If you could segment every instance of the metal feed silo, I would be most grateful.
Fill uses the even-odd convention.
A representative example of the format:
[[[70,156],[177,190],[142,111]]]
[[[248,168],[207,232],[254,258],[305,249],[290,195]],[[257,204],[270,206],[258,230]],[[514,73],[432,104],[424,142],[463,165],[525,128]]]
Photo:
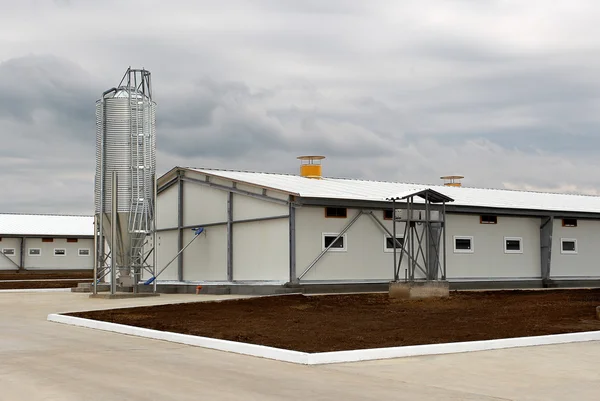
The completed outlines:
[[[154,231],[156,155],[156,104],[152,98],[151,73],[146,70],[138,70],[129,68],[118,86],[105,91],[96,103],[96,153],[95,208],[97,244],[96,249],[96,278],[94,288],[96,293],[96,284],[106,277],[110,277],[111,293],[115,292],[117,284],[128,286],[139,281],[141,270],[146,269],[153,274],[154,270],[154,263],[149,263],[151,236]]]

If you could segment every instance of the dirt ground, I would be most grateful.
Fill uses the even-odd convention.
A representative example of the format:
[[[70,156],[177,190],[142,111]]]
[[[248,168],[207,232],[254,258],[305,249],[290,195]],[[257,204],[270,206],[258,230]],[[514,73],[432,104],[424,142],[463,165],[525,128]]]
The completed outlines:
[[[74,313],[75,316],[161,330],[264,345],[307,352],[319,352],[410,345],[481,340],[600,330],[600,321],[595,318],[595,309],[600,303],[600,289],[588,290],[553,290],[466,292],[454,292],[446,299],[410,300],[401,301],[389,299],[387,294],[336,295],[314,296],[291,295],[216,302],[205,302]]]
[[[89,271],[0,271],[0,289],[21,289],[44,288],[67,288],[76,287],[78,282],[92,282],[93,271]]]

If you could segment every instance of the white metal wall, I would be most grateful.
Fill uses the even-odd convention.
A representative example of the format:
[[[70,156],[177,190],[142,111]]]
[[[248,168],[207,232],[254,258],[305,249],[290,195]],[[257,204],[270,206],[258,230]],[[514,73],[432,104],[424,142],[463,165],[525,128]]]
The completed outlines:
[[[24,261],[24,269],[29,270],[66,270],[93,269],[93,254],[94,250],[93,239],[83,238],[77,239],[77,242],[67,242],[67,238],[53,238],[53,242],[43,242],[41,238],[25,238]],[[21,238],[8,238],[4,237],[0,243],[0,251],[7,248],[14,249],[14,255],[8,257],[18,265],[20,261]],[[2,256],[0,256],[0,269],[5,270],[16,270],[19,268]],[[54,252],[55,249],[65,249],[65,256],[57,256]],[[79,249],[84,249],[88,250],[88,255],[82,256],[79,255]],[[30,255],[30,249],[39,249],[39,254],[35,255]]]
[[[449,279],[506,279],[541,278],[540,231],[540,218],[498,216],[497,224],[480,224],[480,215],[448,214],[447,219],[447,229],[446,233],[447,249],[447,274]],[[473,253],[454,253],[454,236],[468,236],[473,237]],[[504,237],[521,237],[523,252],[514,254],[504,253]]]
[[[178,209],[178,189],[177,185],[173,185],[159,194],[157,198],[156,215],[156,222],[157,228],[168,228],[177,227],[178,221],[177,217]]]
[[[302,281],[372,280],[393,280],[393,253],[384,252],[385,233],[368,215],[362,215],[346,233],[346,251],[328,251],[314,267],[303,277]],[[297,258],[296,269],[299,276],[321,252],[323,248],[323,233],[338,234],[347,225],[359,210],[347,208],[347,218],[325,218],[325,207],[301,207],[296,210],[296,249]],[[379,210],[372,213],[392,232],[392,220],[383,220],[383,211]],[[401,237],[404,230],[404,223],[397,223],[397,236]],[[401,270],[402,278],[407,265],[404,260]]]
[[[551,268],[550,272],[551,278],[559,279],[564,278],[577,278],[600,277],[600,263],[598,259],[598,249],[599,245],[598,236],[600,232],[600,221],[588,220],[577,220],[577,227],[562,227],[562,219],[558,218],[554,220],[552,241]],[[561,239],[576,239],[576,253],[562,253]]]
[[[266,280],[289,281],[289,218],[281,218],[281,219],[262,221],[239,223],[233,225],[233,279],[242,281],[253,280]],[[287,216],[289,212],[289,206],[234,193],[233,198],[233,221],[280,216]],[[267,191],[266,195],[281,199],[281,194]],[[237,185],[238,188],[248,191],[257,191],[255,189]]]
[[[288,218],[264,221],[233,223],[233,280],[287,280],[289,276],[289,259]],[[205,231],[183,252],[183,281],[227,281],[227,225],[221,224],[205,227]],[[226,222],[228,191],[210,187],[189,181],[183,181],[183,194],[184,226],[191,226]],[[233,221],[287,215],[289,210],[287,206],[257,199],[245,195],[233,193]],[[157,203],[157,229],[177,227],[178,189],[176,184],[159,195]],[[158,270],[165,266],[177,253],[178,230],[162,231],[157,234],[157,248]],[[177,259],[160,275],[159,280],[177,280]],[[183,241],[184,247],[194,236],[192,229],[185,229]],[[232,183],[224,180],[211,180],[217,184],[234,188]],[[248,190],[261,195],[263,190],[254,188],[242,188],[238,189]],[[187,172],[194,178],[204,181],[204,175]],[[281,194],[270,193],[267,195],[282,198]]]

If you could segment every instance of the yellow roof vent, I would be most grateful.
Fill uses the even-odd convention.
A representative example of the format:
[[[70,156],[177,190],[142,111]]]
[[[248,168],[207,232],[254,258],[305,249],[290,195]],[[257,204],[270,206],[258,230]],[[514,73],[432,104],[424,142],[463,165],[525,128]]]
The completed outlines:
[[[303,177],[315,179],[321,179],[322,175],[321,160],[325,159],[325,156],[300,156],[296,158],[301,161],[300,171],[300,175]]]
[[[464,178],[464,176],[456,175],[448,175],[450,176],[445,176],[439,177],[444,180],[445,180],[444,185],[444,186],[457,187],[461,187],[462,185],[460,181],[460,180]]]

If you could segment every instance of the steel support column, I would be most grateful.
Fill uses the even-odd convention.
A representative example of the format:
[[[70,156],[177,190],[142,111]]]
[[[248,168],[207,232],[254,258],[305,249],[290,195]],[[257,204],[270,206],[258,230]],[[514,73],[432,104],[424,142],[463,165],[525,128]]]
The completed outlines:
[[[183,248],[183,243],[184,209],[184,189],[183,172],[179,170],[178,183],[178,224],[178,246],[177,248],[179,253]],[[178,281],[183,281],[184,266],[183,263],[183,256],[181,255],[177,259],[178,267],[177,273]]]
[[[552,243],[552,239],[554,220],[554,216],[550,216],[542,219],[542,223],[540,227],[541,272],[541,277],[543,282],[550,280],[551,272],[551,263]]]
[[[392,234],[393,248],[393,256],[394,276],[394,280],[396,283],[399,279],[396,266],[397,266],[397,244],[396,237],[397,233],[396,228],[396,201],[394,198],[392,201],[392,212],[393,230]]]
[[[233,280],[233,192],[228,192],[227,203],[227,281],[232,282]]]
[[[289,271],[289,279],[292,284],[296,284],[299,280],[296,273],[296,220],[295,218],[296,214],[296,210],[295,206],[291,200],[289,206]]]
[[[94,256],[93,275],[94,279],[92,285],[92,292],[95,296],[97,293],[97,288],[98,264],[100,259],[99,255],[98,238],[98,216],[96,213],[94,216]]]
[[[116,267],[117,269],[116,261],[118,253],[116,249],[117,239],[117,217],[118,195],[118,179],[116,171],[112,171],[111,202],[111,246],[110,244],[111,252],[111,277],[110,290],[111,294],[116,294]]]
[[[20,246],[20,257],[19,270],[24,270],[25,268],[25,241],[26,241],[25,237],[21,237]]]

